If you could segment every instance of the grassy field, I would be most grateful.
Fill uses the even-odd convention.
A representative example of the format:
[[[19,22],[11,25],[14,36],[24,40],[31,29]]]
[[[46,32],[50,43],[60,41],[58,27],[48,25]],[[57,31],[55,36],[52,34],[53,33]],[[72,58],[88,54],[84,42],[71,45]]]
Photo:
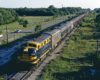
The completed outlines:
[[[20,16],[19,18],[21,19],[22,18],[28,20],[29,23],[36,22],[43,22],[47,20],[48,19],[52,19],[54,17],[52,16],[23,16],[25,17]]]
[[[37,22],[37,24],[41,22],[44,23],[46,23],[44,22],[48,19],[52,19],[52,16],[45,16],[41,17],[35,16],[37,17],[31,16],[27,16],[21,17],[20,15],[19,19],[24,18],[22,19],[28,20],[29,24],[28,23],[28,28],[34,27],[36,24]],[[6,25],[7,25],[9,34],[10,32],[14,32],[16,29],[22,29],[20,30],[27,29],[22,27],[24,26],[20,25],[19,25],[18,21],[14,22],[9,24],[2,25],[0,26],[0,30],[4,31],[3,32],[4,35],[6,31]],[[35,24],[33,23],[36,22]]]
[[[18,29],[18,28],[22,30],[30,28],[35,27],[36,25],[41,23],[42,24],[48,23],[55,20],[52,19],[52,16],[46,16],[42,18],[41,17],[32,17],[32,16],[20,17],[21,20],[22,18],[27,19],[29,23],[27,28],[23,28],[23,26],[20,25],[21,27],[17,27],[15,26],[15,29],[12,29],[12,28],[8,29],[9,32],[7,33],[14,32],[15,30]],[[31,33],[25,33],[25,34],[23,34],[8,39],[8,40],[10,42],[14,41],[14,40],[24,37],[24,36],[29,35],[35,33],[35,31],[32,31]],[[53,25],[60,23],[60,22],[66,21],[63,19],[58,22],[56,22],[57,23],[51,24],[51,25],[42,28],[41,30],[46,29],[48,27],[52,26]],[[57,19],[62,18],[61,16],[55,19],[56,21]],[[6,34],[6,30],[5,29],[3,33]],[[12,23],[8,25],[11,25],[15,23]],[[38,21],[34,24],[33,23],[36,21]],[[18,22],[16,22],[17,24]],[[10,29],[12,29],[11,31]],[[6,44],[5,42],[4,44]],[[67,15],[68,16],[68,15]],[[40,21],[39,21],[40,20]],[[18,24],[19,25],[19,24]],[[3,26],[4,26],[4,25]],[[5,25],[6,26],[6,25]],[[2,28],[3,29],[3,28]]]
[[[94,28],[86,27],[79,27],[76,31],[70,38],[68,42],[66,43],[62,49],[61,53],[60,51],[61,56],[51,61],[49,65],[48,63],[48,66],[46,66],[45,70],[37,80],[98,80],[99,77],[99,80],[100,80],[100,77],[95,76],[97,75],[92,75],[91,76],[90,71],[89,69],[94,66],[93,61],[94,61],[94,57],[96,53],[96,45],[97,47],[96,40],[93,38]]]
[[[53,16],[20,16],[19,19],[23,19],[22,18],[28,21],[29,22],[27,26],[27,28],[23,28],[23,25],[19,25],[18,21],[8,24],[3,25],[0,26],[0,30],[4,31],[3,32],[3,34],[6,34],[6,25],[7,25],[8,31],[8,33],[14,32],[16,29],[21,29],[21,30],[34,27],[38,24],[43,24],[47,23],[51,21],[55,21],[53,20]],[[55,18],[58,19],[62,17],[57,17],[59,18]]]

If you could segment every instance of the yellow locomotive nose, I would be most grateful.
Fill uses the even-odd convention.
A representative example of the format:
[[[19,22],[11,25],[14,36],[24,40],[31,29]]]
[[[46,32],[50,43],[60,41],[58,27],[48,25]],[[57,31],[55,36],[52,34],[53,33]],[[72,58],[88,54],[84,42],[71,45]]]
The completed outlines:
[[[37,59],[37,57],[35,53],[34,54],[35,50],[35,49],[27,47],[23,47],[25,48],[20,48],[19,50],[19,54],[17,58],[18,58],[18,60],[24,63],[26,63],[35,64]]]

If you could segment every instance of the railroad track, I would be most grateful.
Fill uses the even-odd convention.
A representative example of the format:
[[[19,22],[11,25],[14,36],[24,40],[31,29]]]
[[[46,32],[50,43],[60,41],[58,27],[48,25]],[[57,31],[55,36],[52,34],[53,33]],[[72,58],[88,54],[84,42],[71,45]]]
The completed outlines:
[[[12,78],[8,79],[9,80],[23,80],[29,76],[37,67],[38,69],[38,66],[36,65],[35,66],[30,69],[32,70],[24,70],[26,71],[23,70],[16,73]],[[37,64],[40,65],[40,64],[41,63]]]
[[[38,64],[33,66],[34,67],[29,68],[32,70],[27,71],[29,70],[23,71],[25,70],[17,72],[12,78],[8,79],[9,80],[24,80],[30,75],[31,75],[32,72],[36,70],[37,67],[38,69],[39,64],[40,66],[42,62],[45,58],[49,57],[47,55],[43,60],[39,61],[39,63]],[[53,50],[49,52],[48,55],[53,51]]]

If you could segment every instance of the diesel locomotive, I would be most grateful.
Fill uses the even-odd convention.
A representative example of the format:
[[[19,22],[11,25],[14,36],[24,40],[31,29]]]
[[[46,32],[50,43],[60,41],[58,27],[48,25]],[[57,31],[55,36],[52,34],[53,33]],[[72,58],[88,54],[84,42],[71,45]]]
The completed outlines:
[[[71,30],[77,26],[78,26],[79,22],[83,20],[82,19],[86,16],[87,16],[88,13],[85,13],[75,18],[68,22],[64,23],[59,26],[54,27],[54,29],[50,31],[45,32],[39,37],[34,40],[30,41],[26,41],[26,42],[20,44],[19,49],[17,54],[18,54],[17,58],[19,62],[23,63],[23,62],[31,64],[36,64],[46,56],[48,52],[56,47],[61,41]]]

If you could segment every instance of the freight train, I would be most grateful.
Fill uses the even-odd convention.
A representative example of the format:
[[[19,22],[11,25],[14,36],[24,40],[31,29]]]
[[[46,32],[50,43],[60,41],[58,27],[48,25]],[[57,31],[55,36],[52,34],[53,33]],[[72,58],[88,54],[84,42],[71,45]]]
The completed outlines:
[[[50,31],[45,32],[35,39],[31,41],[27,41],[23,43],[20,44],[19,49],[17,54],[18,54],[17,58],[20,63],[23,63],[36,64],[45,57],[48,53],[49,52],[55,48],[68,33],[76,27],[78,26],[79,22],[83,20],[83,18],[87,16],[89,13],[88,11],[87,13],[85,13],[75,18],[68,22],[64,23],[59,26],[54,27],[54,29]]]

